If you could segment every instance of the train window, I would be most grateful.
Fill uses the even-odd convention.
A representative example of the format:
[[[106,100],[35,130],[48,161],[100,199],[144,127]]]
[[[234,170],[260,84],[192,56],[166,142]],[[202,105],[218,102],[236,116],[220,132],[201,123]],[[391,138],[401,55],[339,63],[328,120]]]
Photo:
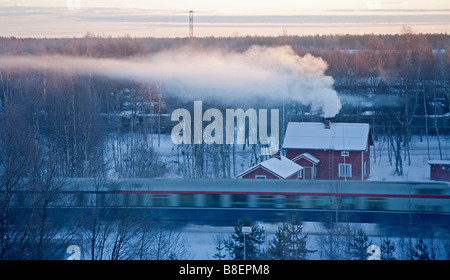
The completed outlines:
[[[340,197],[339,200],[339,208],[344,209],[354,209],[355,207],[356,202],[356,198],[354,197]]]
[[[274,206],[275,199],[274,196],[266,195],[261,195],[257,197],[257,207],[268,208],[273,208]]]
[[[16,206],[24,206],[28,204],[27,201],[26,194],[22,192],[18,192],[20,193],[16,193],[15,198],[16,196]]]
[[[131,200],[130,195],[129,193],[125,193],[124,195],[123,193],[123,205],[128,206],[126,207],[130,206]]]
[[[314,196],[312,197],[311,198],[312,207],[314,208],[329,208],[331,203],[330,200],[330,198],[325,196]]]
[[[169,204],[169,195],[165,194],[153,194],[152,203],[152,205],[157,207],[168,206]]]
[[[119,194],[112,194],[110,197],[109,202],[108,200],[108,205],[104,205],[107,206],[119,206],[123,203],[120,202],[121,195]]]
[[[285,204],[287,208],[303,208],[304,206],[304,200],[302,196],[293,195],[289,195],[284,197]]]
[[[87,203],[88,199],[87,195],[81,192],[77,194],[76,206],[80,207],[81,206],[87,206]]]
[[[108,206],[110,205],[110,201],[111,197],[107,194],[96,193],[94,199],[94,205],[98,204],[99,207],[103,207]]]
[[[237,195],[236,194],[232,195],[232,207],[246,207],[247,202],[247,198],[246,195],[240,195],[242,194]]]
[[[135,201],[134,199],[135,206],[141,206],[139,207],[145,206],[144,203],[144,195],[142,194],[136,194],[135,197]]]
[[[438,205],[431,205],[419,204],[417,207],[419,212],[439,212],[441,211],[441,207]]]
[[[432,210],[430,211],[435,212],[441,212],[442,210],[440,205],[434,205],[433,207],[432,205]]]
[[[367,198],[367,206],[369,210],[383,210],[385,207],[385,199],[383,198]]]
[[[206,194],[205,197],[205,206],[208,207],[219,207],[220,205],[220,196],[216,194]]]
[[[186,207],[190,207],[195,206],[195,201],[194,194],[181,194],[180,197],[180,206]]]

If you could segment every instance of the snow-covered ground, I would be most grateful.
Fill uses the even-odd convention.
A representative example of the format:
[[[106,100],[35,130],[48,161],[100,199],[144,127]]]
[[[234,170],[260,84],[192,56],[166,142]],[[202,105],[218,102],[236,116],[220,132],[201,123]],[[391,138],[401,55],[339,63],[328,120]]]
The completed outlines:
[[[212,260],[216,258],[212,257],[218,252],[216,248],[218,246],[217,239],[227,240],[234,231],[234,227],[230,226],[224,226],[192,225],[188,225],[183,228],[182,235],[186,243],[192,259],[203,260]],[[302,222],[303,234],[308,234],[308,249],[314,249],[318,247],[318,242],[320,242],[320,236],[325,236],[327,232],[320,223],[310,222]],[[262,227],[266,236],[265,244],[261,247],[267,249],[268,247],[269,241],[273,239],[278,228],[282,224],[268,223],[263,223],[257,222],[258,226]],[[359,227],[363,228],[366,234],[370,236],[375,236],[379,235],[379,231],[377,225],[371,224],[358,224]],[[311,259],[322,259],[318,251],[310,256]],[[225,259],[229,259],[228,252],[224,250],[220,253],[226,255]]]
[[[336,242],[336,236],[332,237],[332,243],[330,243],[331,232],[322,226],[324,224],[313,222],[302,222],[303,229],[302,235],[307,234],[307,248],[317,251],[307,256],[311,260],[325,260],[330,259],[330,251],[334,251],[339,247],[339,259],[351,259],[352,257],[349,252],[349,246],[353,241],[353,239],[359,229],[362,229],[372,244],[379,246],[383,245],[383,241],[387,238],[395,245],[395,251],[392,255],[397,259],[403,260],[408,259],[410,241],[408,234],[397,234],[389,228],[385,228],[376,224],[340,224],[339,229],[339,242]],[[189,252],[188,259],[199,260],[215,260],[214,255],[218,252],[216,248],[218,239],[225,240],[229,238],[234,231],[234,227],[222,227],[199,225],[188,225],[182,229],[182,237]],[[448,248],[449,236],[449,232],[442,229],[436,229],[421,233],[421,237],[428,248],[429,253],[436,259],[446,259],[450,252]],[[261,248],[265,250],[269,247],[269,243],[274,237],[276,231],[281,224],[274,224],[257,222],[257,225],[263,228],[266,236],[265,241]],[[420,238],[416,235],[411,237],[411,244],[414,246]],[[224,259],[230,259],[228,253],[225,249],[221,251],[221,255],[226,255]]]
[[[389,161],[389,156],[387,142],[382,140],[375,142],[375,148],[372,148],[371,153],[371,172],[369,180],[402,181],[425,181],[430,180],[430,167],[428,163],[429,160],[436,160],[440,159],[440,153],[442,154],[442,159],[450,159],[450,136],[440,136],[439,139],[435,136],[429,136],[428,143],[424,135],[421,142],[419,136],[413,136],[410,145],[410,155],[411,165],[408,164],[408,158],[403,149],[402,154],[404,175],[400,176],[394,174],[395,168],[395,160],[392,156],[392,165]],[[439,153],[439,141],[441,149]],[[429,157],[428,157],[428,149],[429,151]]]

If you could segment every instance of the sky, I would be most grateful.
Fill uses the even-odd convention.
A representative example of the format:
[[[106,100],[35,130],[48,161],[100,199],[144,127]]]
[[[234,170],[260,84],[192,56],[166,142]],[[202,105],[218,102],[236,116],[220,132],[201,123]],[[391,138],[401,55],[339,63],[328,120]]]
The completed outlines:
[[[112,0],[0,0],[0,36],[31,37],[80,37],[88,33],[103,36],[122,36],[127,34],[133,37],[189,37],[189,10],[194,11],[194,36],[202,37],[211,36],[233,36],[262,35],[266,36],[332,34],[397,33],[401,31],[403,26],[411,26],[416,32],[450,32],[450,0],[349,0],[345,1],[329,0],[279,0],[275,1],[261,0],[190,0],[128,0],[124,1]]]

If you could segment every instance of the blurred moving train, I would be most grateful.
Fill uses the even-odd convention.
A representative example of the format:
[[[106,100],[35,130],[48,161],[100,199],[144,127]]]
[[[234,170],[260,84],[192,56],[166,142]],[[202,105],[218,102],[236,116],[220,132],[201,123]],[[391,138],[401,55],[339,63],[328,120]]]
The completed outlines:
[[[244,180],[234,179],[228,180],[192,179],[121,179],[101,181],[65,178],[64,187],[59,190],[62,198],[53,202],[51,207],[89,208],[95,207],[106,209],[127,209],[151,211],[172,220],[202,220],[209,222],[220,220],[235,220],[240,217],[245,216],[264,221],[280,221],[293,214],[300,215],[302,220],[316,220],[325,213],[354,214],[355,222],[374,221],[378,220],[384,222],[391,220],[397,223],[399,218],[410,220],[413,214],[415,219],[420,215],[426,215],[420,217],[439,217],[440,223],[450,224],[450,182],[406,182],[350,181]],[[19,205],[26,205],[31,192],[16,192],[15,203]]]

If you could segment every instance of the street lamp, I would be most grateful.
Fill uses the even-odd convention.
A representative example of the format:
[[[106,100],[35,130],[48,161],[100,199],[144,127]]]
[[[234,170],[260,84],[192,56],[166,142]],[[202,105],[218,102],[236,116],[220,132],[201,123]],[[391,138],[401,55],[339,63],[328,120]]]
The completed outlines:
[[[244,226],[243,228],[242,226],[242,232],[244,235],[244,260],[246,260],[246,236],[252,233],[252,228],[248,226]]]

